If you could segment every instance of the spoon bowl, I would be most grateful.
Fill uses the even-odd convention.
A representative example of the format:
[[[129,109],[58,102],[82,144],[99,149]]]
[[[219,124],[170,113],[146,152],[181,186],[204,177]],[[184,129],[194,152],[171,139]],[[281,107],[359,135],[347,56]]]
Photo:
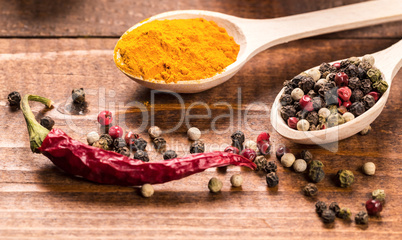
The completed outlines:
[[[392,46],[379,52],[372,54],[375,58],[375,62],[374,66],[378,68],[383,74],[383,79],[387,82],[389,86],[387,90],[376,103],[373,107],[354,119],[348,122],[335,127],[328,128],[323,130],[311,131],[300,131],[290,128],[281,117],[280,110],[282,106],[280,102],[280,97],[283,93],[283,88],[278,94],[273,104],[271,111],[271,124],[280,135],[294,142],[301,144],[316,144],[318,145],[336,142],[356,134],[372,123],[381,113],[385,105],[388,98],[393,78],[401,67],[402,65],[402,40]],[[339,60],[331,63],[343,61]],[[312,68],[313,69],[319,66]]]
[[[144,79],[140,76],[135,76],[125,71],[116,60],[120,59],[119,49],[115,49],[114,56],[115,63],[120,70],[130,78],[142,85],[152,89],[182,93],[195,93],[204,91],[225,82],[238,72],[248,60],[258,53],[270,47],[283,43],[302,38],[338,31],[361,27],[393,21],[402,20],[402,13],[399,0],[383,0],[381,1],[372,1],[361,3],[348,5],[336,8],[279,18],[262,20],[241,18],[216,12],[195,10],[171,11],[156,15],[131,27],[125,34],[144,24],[154,20],[203,18],[207,20],[216,22],[218,26],[225,28],[228,34],[233,37],[236,43],[240,45],[240,49],[236,61],[224,69],[224,71],[210,78],[181,81],[174,83],[167,83],[162,80],[148,79]]]

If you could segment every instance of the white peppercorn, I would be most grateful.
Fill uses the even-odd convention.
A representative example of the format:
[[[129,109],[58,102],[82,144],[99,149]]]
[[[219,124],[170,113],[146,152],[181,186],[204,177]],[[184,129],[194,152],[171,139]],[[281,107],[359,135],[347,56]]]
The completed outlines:
[[[100,137],[98,133],[94,131],[93,131],[87,134],[87,141],[89,145],[91,145],[95,142],[99,140]]]
[[[247,149],[251,149],[255,151],[257,154],[259,151],[259,150],[256,142],[252,140],[246,140],[244,144],[246,150]]]
[[[334,78],[336,74],[334,73],[330,73],[326,76],[326,80],[329,81],[332,79],[334,79]]]
[[[160,128],[156,126],[153,126],[148,129],[148,133],[151,138],[156,138],[161,136],[162,132]]]
[[[220,191],[221,191],[223,184],[220,180],[215,177],[214,177],[212,178],[211,178],[208,184],[208,189],[209,187],[210,192],[215,193],[219,192]]]
[[[363,172],[367,175],[374,175],[375,173],[376,167],[374,163],[372,162],[366,162],[365,164],[364,162],[363,168]]]
[[[360,132],[361,135],[367,135],[371,130],[371,126],[370,125],[368,126],[362,130]]]
[[[385,200],[386,195],[384,190],[380,189],[377,189],[373,191],[372,194],[372,199],[378,200],[382,202],[386,201]]]
[[[192,128],[188,129],[187,134],[189,139],[193,141],[199,140],[201,136],[201,132],[198,128],[194,127],[190,127]]]
[[[318,71],[320,70],[315,68],[313,69],[312,69],[308,71],[308,75],[313,78],[314,81],[318,81],[320,79],[321,75],[320,71]]]
[[[281,164],[285,167],[291,167],[295,161],[295,156],[291,153],[285,153],[281,158]]]
[[[304,119],[302,119],[298,121],[297,125],[297,129],[300,131],[308,131],[310,127],[310,125],[308,121]]]
[[[241,175],[239,174],[235,174],[231,176],[230,181],[233,187],[240,187],[242,185],[243,181],[243,179]]]
[[[307,168],[307,164],[305,160],[303,159],[297,159],[295,162],[294,160],[293,167],[296,172],[304,172]]]
[[[142,196],[147,198],[152,196],[154,193],[154,189],[152,185],[150,184],[144,184],[141,188],[141,192]]]
[[[299,101],[304,95],[304,94],[303,90],[299,88],[296,88],[292,90],[291,95],[292,99],[296,101]]]
[[[348,122],[354,119],[355,117],[352,113],[348,112],[345,113],[341,116],[344,118],[345,122]]]
[[[369,63],[372,67],[373,66],[375,62],[375,60],[373,56],[369,54],[367,54],[363,56],[362,61]]]
[[[319,117],[321,117],[325,119],[328,118],[331,113],[329,109],[327,108],[321,108],[318,112]]]

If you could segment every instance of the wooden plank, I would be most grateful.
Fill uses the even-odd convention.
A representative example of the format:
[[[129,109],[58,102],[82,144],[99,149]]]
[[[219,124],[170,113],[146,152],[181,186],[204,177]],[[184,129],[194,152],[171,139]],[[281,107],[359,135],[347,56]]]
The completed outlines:
[[[126,124],[125,130],[138,128],[142,121],[139,108],[130,107],[129,103],[143,104],[149,114],[152,92],[134,83],[117,70],[112,61],[112,49],[117,39],[0,39],[0,97],[0,110],[6,116],[0,119],[3,136],[0,140],[0,234],[3,239],[38,238],[64,238],[119,239],[133,237],[140,239],[159,238],[185,239],[192,238],[229,239],[250,238],[261,239],[316,238],[337,239],[347,237],[355,238],[400,239],[402,235],[400,225],[402,210],[402,195],[399,190],[402,186],[402,178],[400,168],[401,144],[400,107],[402,103],[401,88],[402,70],[395,77],[387,105],[380,117],[372,124],[373,132],[366,136],[357,135],[340,142],[337,151],[333,152],[318,146],[304,146],[292,143],[282,138],[272,129],[267,112],[256,103],[261,102],[269,108],[284,79],[288,79],[300,72],[323,62],[378,51],[397,41],[392,39],[364,39],[326,40],[308,39],[281,45],[263,52],[252,59],[233,79],[222,85],[203,93],[181,95],[187,111],[194,102],[204,102],[211,110],[211,117],[189,120],[190,124],[208,132],[203,135],[208,149],[222,148],[230,142],[230,133],[239,126],[249,139],[255,139],[260,131],[270,131],[272,138],[273,149],[284,143],[295,153],[307,148],[324,163],[327,176],[319,185],[319,197],[311,199],[302,195],[301,189],[308,182],[305,174],[298,174],[289,169],[283,168],[273,154],[269,159],[277,162],[280,183],[277,189],[267,189],[264,174],[257,174],[238,167],[229,167],[226,173],[211,169],[181,180],[155,186],[155,195],[149,199],[142,199],[137,188],[100,185],[66,175],[57,169],[44,156],[30,153],[24,119],[20,111],[11,111],[4,98],[10,92],[16,90],[23,94],[33,93],[49,97],[59,105],[65,104],[73,88],[82,87],[86,89],[90,113],[85,116],[70,117],[55,110],[43,111],[42,105],[33,103],[32,108],[35,114],[48,115],[55,119],[57,126],[73,137],[84,142],[86,133],[97,129],[96,116],[100,109],[108,108],[114,112],[120,124]],[[362,205],[369,197],[371,191],[378,188],[386,189],[387,203],[380,217],[371,217],[368,227],[357,226],[352,222],[337,220],[333,225],[324,225],[314,211],[314,203],[318,200],[339,202],[341,206],[349,207],[354,214],[364,209]],[[185,123],[179,125],[182,112],[177,98],[171,95],[158,93],[155,100],[155,123],[165,130],[177,125],[179,129],[165,135],[170,148],[176,150],[181,156],[188,153],[189,142],[185,134],[187,127]],[[357,182],[349,189],[341,189],[335,186],[333,178],[339,168],[353,170]],[[228,118],[223,118],[216,122],[217,129],[223,131],[220,135],[212,131],[213,119],[229,112],[227,107],[213,105],[220,101],[226,102],[241,116],[233,119],[233,128]],[[213,176],[219,177],[224,183],[223,192],[215,195],[208,193],[207,182]],[[235,173],[241,173],[245,180],[241,190],[230,188],[229,178]],[[365,176],[359,168],[367,161],[373,161],[377,167],[376,176]],[[191,109],[190,113],[199,115],[208,113],[203,105]],[[161,159],[161,155],[149,149],[152,162]],[[149,118],[140,134],[149,142],[145,129],[151,124]],[[244,116],[258,116],[245,122]],[[238,87],[242,88],[239,106]]]
[[[213,1],[191,1],[181,0],[173,2],[165,0],[159,1],[132,1],[128,0],[110,1],[104,0],[96,1],[86,0],[82,1],[74,0],[66,1],[62,0],[52,1],[22,0],[3,1],[0,11],[0,37],[56,37],[60,36],[73,37],[79,36],[118,37],[135,23],[159,13],[175,10],[196,9],[221,12],[240,17],[262,19],[279,17],[330,8],[354,3],[363,2],[363,0],[348,0],[336,1],[314,0],[301,0],[297,1],[289,0],[259,1],[255,0],[249,1],[227,1],[223,0]],[[323,36],[327,38],[402,38],[401,22],[396,22]]]

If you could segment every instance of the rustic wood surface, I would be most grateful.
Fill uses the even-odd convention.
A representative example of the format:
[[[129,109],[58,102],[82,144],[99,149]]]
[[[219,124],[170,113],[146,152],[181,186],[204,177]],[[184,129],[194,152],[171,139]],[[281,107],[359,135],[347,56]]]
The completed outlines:
[[[275,133],[269,121],[269,109],[284,80],[323,62],[375,52],[391,45],[402,38],[401,22],[392,23],[322,36],[283,44],[258,54],[232,79],[222,85],[202,93],[181,95],[185,106],[183,111],[177,98],[171,94],[155,93],[132,82],[115,67],[112,58],[112,50],[120,34],[140,20],[161,12],[178,9],[205,9],[251,18],[272,18],[359,2],[355,0],[329,1],[318,0],[286,1],[162,1],[55,1],[17,0],[0,2],[0,103],[2,136],[0,140],[0,239],[38,238],[43,239],[120,239],[127,238],[150,239],[268,239],[356,238],[363,239],[402,239],[402,209],[401,140],[402,70],[396,75],[387,104],[381,115],[372,125],[373,131],[365,136],[357,135],[333,145],[323,146],[305,146],[291,143]],[[229,167],[226,172],[211,169],[181,180],[155,186],[155,195],[148,199],[141,197],[137,188],[100,185],[67,175],[56,168],[46,157],[30,152],[25,122],[20,111],[14,111],[8,106],[6,98],[10,91],[43,95],[55,101],[57,108],[47,111],[39,104],[31,103],[34,113],[40,116],[47,115],[55,119],[56,125],[72,137],[85,142],[87,132],[97,130],[96,117],[99,110],[108,109],[115,113],[117,123],[127,129],[139,131],[144,138],[149,140],[145,130],[150,126],[152,110],[155,124],[166,130],[177,126],[176,130],[164,135],[171,149],[177,150],[180,156],[187,154],[190,143],[186,137],[187,122],[181,122],[182,117],[205,132],[203,136],[209,150],[222,148],[229,143],[231,132],[241,128],[249,139],[255,139],[260,131],[271,132],[273,149],[284,143],[296,154],[306,148],[325,164],[326,178],[319,185],[319,195],[315,198],[304,197],[300,189],[308,183],[306,176],[282,167],[273,155],[268,159],[278,162],[279,187],[272,189],[267,188],[264,175],[236,167]],[[342,206],[350,208],[354,214],[364,209],[363,203],[369,198],[371,190],[382,188],[387,192],[387,203],[380,217],[371,217],[368,226],[358,226],[354,222],[337,219],[334,224],[323,224],[314,211],[314,204],[317,200],[336,201]],[[86,88],[89,111],[87,115],[75,116],[63,114],[59,111],[69,100],[71,89],[81,87]],[[338,169],[351,169],[355,174],[356,182],[351,188],[341,189],[334,184],[333,178]],[[220,178],[224,184],[221,194],[210,194],[207,187],[208,180],[214,176]],[[230,188],[229,178],[240,171],[245,181],[241,189]],[[377,169],[375,176],[365,176],[360,167],[367,161],[375,162]],[[163,158],[149,149],[152,162]],[[225,115],[230,113],[231,108],[234,114],[233,122]],[[211,109],[209,116],[206,106]]]

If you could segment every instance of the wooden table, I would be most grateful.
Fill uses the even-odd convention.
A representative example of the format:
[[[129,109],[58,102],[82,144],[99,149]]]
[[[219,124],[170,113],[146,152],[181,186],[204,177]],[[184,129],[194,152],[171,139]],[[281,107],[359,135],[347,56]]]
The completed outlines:
[[[231,80],[222,85],[203,93],[180,95],[186,108],[182,110],[177,98],[170,94],[155,93],[132,82],[115,67],[112,58],[112,50],[119,36],[138,21],[165,11],[183,9],[202,9],[222,12],[248,18],[271,18],[318,10],[358,2],[360,0],[326,1],[317,0],[227,1],[155,1],[114,1],[66,0],[54,1],[17,0],[2,1],[0,9],[0,102],[2,134],[0,141],[0,239],[38,238],[43,239],[120,239],[125,238],[148,239],[258,239],[319,238],[332,239],[349,238],[402,239],[402,209],[401,140],[402,70],[396,75],[386,107],[380,116],[372,125],[373,131],[365,136],[356,135],[327,148],[294,144],[284,139],[273,130],[268,117],[269,109],[284,80],[323,62],[374,52],[390,46],[402,38],[402,21],[311,38],[281,45],[258,54]],[[98,111],[108,109],[114,112],[117,123],[123,125],[125,129],[135,129],[148,141],[146,130],[152,123],[150,114],[153,109],[155,124],[166,130],[178,126],[174,132],[164,134],[171,149],[177,150],[180,156],[187,154],[190,142],[186,138],[186,122],[180,123],[182,117],[188,120],[188,124],[207,132],[202,135],[210,151],[229,143],[232,131],[243,129],[247,139],[255,139],[259,132],[267,131],[271,134],[273,149],[284,143],[296,154],[306,148],[325,164],[326,178],[319,185],[319,195],[315,198],[304,197],[300,189],[308,183],[306,176],[284,168],[278,162],[279,187],[272,189],[267,188],[264,175],[233,167],[222,173],[213,168],[185,179],[155,186],[155,195],[148,199],[141,197],[137,188],[100,185],[70,176],[58,170],[46,157],[30,152],[25,124],[21,111],[11,111],[6,99],[9,92],[16,91],[47,96],[56,102],[56,106],[63,106],[70,96],[72,88],[86,89],[90,112],[82,117],[62,114],[56,109],[47,112],[40,104],[31,103],[33,111],[39,116],[47,115],[55,119],[56,125],[72,137],[86,142],[86,133],[99,129],[95,119]],[[337,219],[334,224],[324,225],[313,209],[316,200],[336,201],[342,206],[350,208],[354,214],[364,209],[363,203],[370,197],[371,190],[382,188],[387,192],[387,203],[380,217],[371,217],[368,226],[358,226],[354,222]],[[355,174],[356,182],[351,188],[341,189],[334,184],[333,178],[338,169],[351,169]],[[208,180],[214,176],[221,179],[224,184],[221,194],[210,194],[207,187]],[[375,162],[377,169],[375,176],[365,176],[359,168],[367,161]],[[241,189],[231,189],[229,180],[232,175],[240,172],[245,180]],[[222,115],[229,113],[231,108],[234,112],[233,122]],[[149,150],[153,161],[161,159],[160,155]],[[142,110],[149,115],[149,119],[142,119]],[[272,155],[269,160],[278,161]],[[217,102],[228,104],[218,106]]]

